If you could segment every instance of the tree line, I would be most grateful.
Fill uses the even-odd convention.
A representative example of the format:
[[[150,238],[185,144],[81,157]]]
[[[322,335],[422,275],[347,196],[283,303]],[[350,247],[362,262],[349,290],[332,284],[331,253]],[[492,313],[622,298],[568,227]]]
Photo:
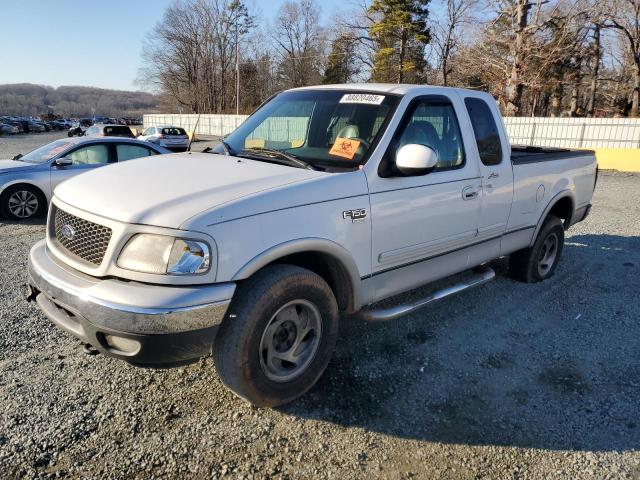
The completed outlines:
[[[363,0],[322,21],[321,6],[316,0],[287,0],[271,22],[262,21],[242,0],[175,0],[149,35],[143,51],[142,81],[162,94],[164,108],[191,113],[248,113],[278,90],[321,83],[375,82],[412,83],[471,88],[492,92],[505,115],[572,116],[638,116],[640,112],[640,0]]]
[[[18,115],[23,116],[54,115],[68,117],[79,117],[95,115],[106,115],[115,117],[126,116],[136,117],[157,109],[159,100],[155,95],[143,92],[131,92],[90,87],[62,86],[55,88],[48,86],[29,84],[9,84],[0,86],[0,115]]]

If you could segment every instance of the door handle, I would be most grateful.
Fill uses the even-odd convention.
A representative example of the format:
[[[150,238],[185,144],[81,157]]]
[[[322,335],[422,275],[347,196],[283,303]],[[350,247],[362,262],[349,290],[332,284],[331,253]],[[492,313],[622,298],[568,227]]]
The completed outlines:
[[[494,172],[493,172],[488,176],[488,180],[490,180],[495,178],[499,178],[499,174]]]
[[[465,187],[462,191],[462,196],[463,200],[467,201],[475,198],[478,196],[478,192],[474,187],[468,186],[469,187]]]

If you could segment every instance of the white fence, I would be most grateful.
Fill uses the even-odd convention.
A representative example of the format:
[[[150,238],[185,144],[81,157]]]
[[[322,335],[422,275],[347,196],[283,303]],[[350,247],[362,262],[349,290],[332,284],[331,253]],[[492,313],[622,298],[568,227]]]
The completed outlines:
[[[198,114],[148,114],[143,116],[143,128],[164,125],[179,126],[190,132],[195,131],[196,135],[215,136],[224,136],[236,129],[248,116],[246,115],[225,115],[205,114],[201,115],[198,122]]]
[[[511,143],[519,144],[571,148],[640,148],[640,119],[612,118],[608,119],[600,118],[558,118],[536,117],[508,117],[504,119]]]
[[[640,148],[640,119],[614,118],[610,119],[594,118],[558,118],[536,117],[506,117],[504,121],[512,143],[516,144],[574,148]],[[196,135],[213,136],[224,136],[236,129],[247,117],[246,115],[201,115],[196,131]],[[144,116],[144,128],[159,125],[171,125],[180,126],[189,131],[194,131],[198,115],[188,114],[152,114]],[[303,132],[299,138],[304,138],[306,118],[286,118],[286,125],[278,125],[278,129],[284,128],[288,132],[296,132],[293,136],[298,138],[297,132]],[[263,132],[256,131],[253,136],[260,136]],[[270,134],[262,138],[274,138]],[[292,136],[282,132],[282,136]],[[263,127],[271,129],[271,125]]]

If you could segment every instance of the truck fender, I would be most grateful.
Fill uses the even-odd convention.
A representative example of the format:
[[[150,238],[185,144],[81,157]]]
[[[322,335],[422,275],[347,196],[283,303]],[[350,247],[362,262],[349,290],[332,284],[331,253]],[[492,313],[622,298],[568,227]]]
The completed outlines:
[[[557,203],[565,198],[569,198],[571,200],[572,208],[572,216],[575,211],[575,200],[574,193],[570,190],[562,190],[553,197],[548,203],[537,223],[534,233],[530,242],[529,247],[533,245],[543,224],[549,213]],[[567,227],[570,223],[570,217],[568,222],[566,223]]]
[[[357,310],[361,305],[362,292],[361,291],[361,277],[357,266],[352,256],[345,248],[333,241],[327,239],[313,238],[303,238],[292,240],[273,246],[254,257],[237,271],[232,277],[232,281],[242,280],[248,278],[261,269],[269,264],[282,258],[293,254],[309,252],[325,254],[331,256],[341,264],[350,280],[351,288],[352,305]]]

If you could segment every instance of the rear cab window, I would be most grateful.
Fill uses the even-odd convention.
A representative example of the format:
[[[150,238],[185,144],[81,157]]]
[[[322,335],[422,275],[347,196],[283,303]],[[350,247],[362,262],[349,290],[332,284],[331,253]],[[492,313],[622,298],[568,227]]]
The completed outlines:
[[[468,97],[465,100],[465,105],[471,121],[479,153],[482,163],[487,166],[497,165],[501,163],[502,159],[502,151],[500,135],[494,116],[488,104],[480,98]]]

